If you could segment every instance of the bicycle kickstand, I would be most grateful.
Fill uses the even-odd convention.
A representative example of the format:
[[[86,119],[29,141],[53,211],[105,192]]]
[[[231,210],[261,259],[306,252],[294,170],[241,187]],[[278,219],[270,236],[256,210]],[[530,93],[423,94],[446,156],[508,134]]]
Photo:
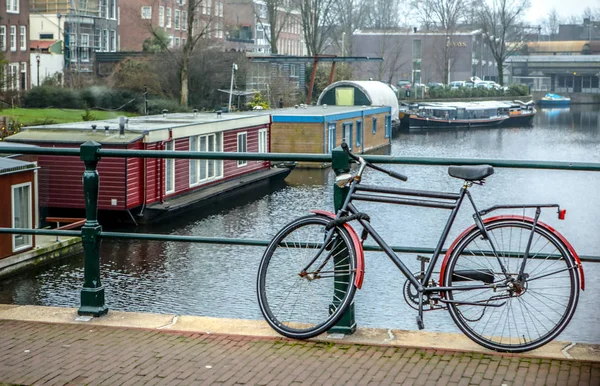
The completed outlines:
[[[420,291],[418,291],[419,301],[419,305],[418,314],[416,318],[417,325],[419,329],[420,330],[424,329],[423,314],[423,293]]]

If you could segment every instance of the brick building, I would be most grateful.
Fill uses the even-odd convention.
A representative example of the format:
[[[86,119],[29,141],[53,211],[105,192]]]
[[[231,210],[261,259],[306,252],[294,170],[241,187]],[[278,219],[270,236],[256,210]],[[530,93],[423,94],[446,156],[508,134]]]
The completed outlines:
[[[28,35],[29,23],[29,4],[28,0],[4,0],[0,6],[0,49],[7,63],[0,71],[0,88],[4,91],[10,90],[18,92],[27,90],[30,76],[29,71],[29,39]]]
[[[188,38],[190,27],[194,36],[201,33],[207,38],[224,41],[225,34],[224,13],[224,2],[219,0],[202,0],[199,7],[197,7],[193,25],[189,26],[190,3],[185,0],[120,0],[120,12],[121,22],[120,26],[121,40],[120,51],[142,51],[144,41],[152,36],[151,29],[162,29],[169,39],[169,45],[173,48],[182,47]]]

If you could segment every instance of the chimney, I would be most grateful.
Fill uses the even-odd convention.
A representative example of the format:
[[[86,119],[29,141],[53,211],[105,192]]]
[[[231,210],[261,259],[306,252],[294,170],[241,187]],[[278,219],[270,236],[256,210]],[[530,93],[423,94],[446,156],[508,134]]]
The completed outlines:
[[[104,130],[105,136],[109,136],[110,135],[109,130],[109,125],[105,125],[104,127],[105,131]]]
[[[90,127],[92,127],[92,133],[95,134],[96,134],[97,125],[94,124]]]

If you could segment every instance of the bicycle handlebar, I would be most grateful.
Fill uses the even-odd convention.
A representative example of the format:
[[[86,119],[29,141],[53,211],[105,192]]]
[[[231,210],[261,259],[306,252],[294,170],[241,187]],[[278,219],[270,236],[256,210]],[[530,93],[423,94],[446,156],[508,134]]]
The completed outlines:
[[[345,153],[351,158],[358,162],[364,162],[368,166],[374,169],[389,175],[390,176],[403,181],[407,181],[408,177],[400,173],[385,169],[375,165],[351,153],[347,143],[342,142],[341,146]]]

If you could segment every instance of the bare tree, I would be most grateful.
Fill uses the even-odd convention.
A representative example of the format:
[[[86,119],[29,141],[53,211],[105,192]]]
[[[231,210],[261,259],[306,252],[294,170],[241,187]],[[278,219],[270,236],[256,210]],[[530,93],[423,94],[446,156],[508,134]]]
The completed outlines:
[[[325,43],[334,27],[331,17],[334,0],[298,0],[300,12],[301,21],[306,45],[309,56],[316,55],[322,52]]]
[[[367,17],[365,21],[365,27],[375,29],[393,29],[399,27],[400,13],[400,0],[374,0],[370,2],[368,9]]]
[[[409,60],[402,60],[402,56],[407,40],[405,39],[398,39],[394,37],[394,35],[388,33],[385,30],[380,39],[380,45],[376,55],[384,58],[384,61],[379,62],[377,69],[377,80],[384,81],[391,85],[396,74],[400,73],[403,68],[409,63]]]
[[[332,19],[336,19],[336,24],[340,26],[335,31],[333,39],[338,45],[342,55],[352,55],[352,32],[363,27],[366,19],[366,15],[372,3],[368,0],[338,0],[333,3],[332,12]]]
[[[298,9],[294,1],[286,0],[264,0],[264,4],[258,3],[253,3],[255,16],[264,31],[269,31],[265,35],[271,47],[271,53],[276,54],[278,53],[278,43],[280,34],[284,27],[291,22],[295,23],[299,21],[297,15],[293,12]]]
[[[203,17],[201,13],[202,8],[205,4],[205,0],[188,0],[182,8],[180,25],[182,46],[173,46],[172,42],[164,39],[164,29],[153,23],[151,19],[147,20],[141,20],[143,27],[150,33],[153,38],[153,43],[162,45],[162,51],[167,52],[170,56],[174,58],[176,63],[181,87],[180,96],[180,106],[188,106],[189,94],[189,73],[190,61],[192,57],[200,39],[209,37],[212,32],[223,28],[213,23],[212,12],[210,12]],[[139,13],[139,8],[134,9],[135,14]],[[155,5],[158,6],[159,0],[154,0]]]
[[[554,40],[558,34],[559,30],[559,26],[561,22],[559,15],[554,7],[547,15],[547,17],[541,22],[543,34],[548,35],[550,41]]]
[[[520,26],[521,19],[529,6],[529,0],[493,0],[490,2],[483,0],[481,2],[480,23],[490,51],[496,62],[498,74],[498,83],[503,84],[503,73],[504,63],[507,58],[520,50],[523,44],[524,31]]]

